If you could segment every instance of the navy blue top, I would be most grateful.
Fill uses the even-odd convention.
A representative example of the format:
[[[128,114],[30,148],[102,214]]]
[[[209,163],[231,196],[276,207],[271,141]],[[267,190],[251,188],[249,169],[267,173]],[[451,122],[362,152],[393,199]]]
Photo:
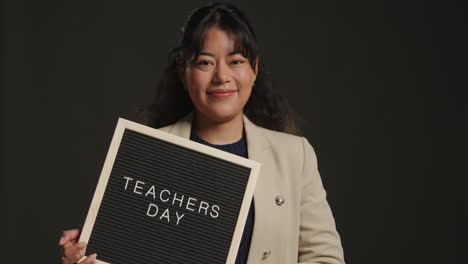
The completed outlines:
[[[254,204],[252,199],[244,229],[241,241],[237,255],[235,263],[238,264],[246,264],[249,251],[250,247],[251,238],[253,230],[254,222]],[[244,136],[239,141],[229,144],[221,145],[217,145],[209,143],[201,138],[192,130],[190,136],[190,140],[206,145],[240,156],[248,159],[247,144]]]

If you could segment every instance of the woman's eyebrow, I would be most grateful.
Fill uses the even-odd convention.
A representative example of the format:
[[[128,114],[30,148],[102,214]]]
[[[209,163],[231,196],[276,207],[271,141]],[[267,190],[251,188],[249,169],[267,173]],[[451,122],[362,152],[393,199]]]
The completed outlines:
[[[198,54],[200,55],[204,55],[212,57],[217,57],[213,54],[208,52],[202,51]],[[238,51],[233,51],[228,54],[228,56],[232,56],[238,54],[242,53],[241,52],[241,51],[236,50]]]

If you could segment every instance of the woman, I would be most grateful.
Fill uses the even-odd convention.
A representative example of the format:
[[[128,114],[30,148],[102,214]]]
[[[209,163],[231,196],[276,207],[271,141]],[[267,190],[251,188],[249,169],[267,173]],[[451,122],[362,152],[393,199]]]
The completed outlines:
[[[308,141],[303,137],[292,135],[298,132],[289,106],[272,92],[261,61],[254,32],[244,15],[235,7],[229,4],[214,3],[195,10],[183,26],[180,45],[169,53],[169,64],[159,85],[154,103],[140,114],[147,124],[167,132],[248,158],[259,161],[262,165],[237,256],[236,263],[344,263],[342,246],[318,171],[314,152]],[[75,242],[79,237],[79,229],[65,231],[59,243],[64,249],[63,264],[75,263],[84,256],[85,244]],[[95,255],[91,255],[81,263],[95,263]]]

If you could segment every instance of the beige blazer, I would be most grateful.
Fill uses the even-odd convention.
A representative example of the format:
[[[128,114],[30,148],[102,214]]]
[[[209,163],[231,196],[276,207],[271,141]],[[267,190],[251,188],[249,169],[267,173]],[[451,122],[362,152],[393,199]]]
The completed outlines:
[[[243,118],[249,159],[254,160],[262,164],[254,195],[254,201],[255,213],[254,226],[248,259],[249,264],[263,263],[280,264],[303,263],[345,263],[340,239],[331,210],[326,199],[326,194],[317,167],[317,162],[314,150],[306,138],[262,128],[254,124],[244,114]],[[192,112],[174,124],[159,129],[160,130],[189,139],[194,112]]]

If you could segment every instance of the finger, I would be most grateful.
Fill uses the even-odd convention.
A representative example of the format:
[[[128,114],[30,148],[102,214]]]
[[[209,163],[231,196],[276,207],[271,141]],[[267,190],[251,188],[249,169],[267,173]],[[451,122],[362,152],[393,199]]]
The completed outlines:
[[[63,232],[61,237],[59,241],[59,245],[61,246],[65,245],[68,241],[73,240],[77,240],[80,234],[80,230],[78,229],[70,229],[72,230],[67,230]]]
[[[70,262],[68,263],[75,263],[85,255],[86,242],[81,242],[69,247],[64,250],[64,258]]]
[[[78,252],[80,253],[75,253],[74,255],[70,255],[67,257],[63,257],[62,260],[62,264],[74,264],[78,263],[79,260],[84,257],[85,252],[83,251]]]
[[[75,240],[71,240],[67,242],[63,247],[65,249],[76,244],[78,242]]]
[[[93,253],[81,262],[79,263],[82,264],[92,264],[97,263],[96,261],[97,255],[96,253]]]
[[[83,250],[79,250],[73,253],[74,254],[69,254],[69,255],[63,258],[63,264],[74,264],[78,262],[85,254],[85,251]]]
[[[64,255],[65,257],[70,256],[74,254],[80,250],[85,250],[87,245],[87,243],[85,242],[81,242],[77,243],[64,249]]]

